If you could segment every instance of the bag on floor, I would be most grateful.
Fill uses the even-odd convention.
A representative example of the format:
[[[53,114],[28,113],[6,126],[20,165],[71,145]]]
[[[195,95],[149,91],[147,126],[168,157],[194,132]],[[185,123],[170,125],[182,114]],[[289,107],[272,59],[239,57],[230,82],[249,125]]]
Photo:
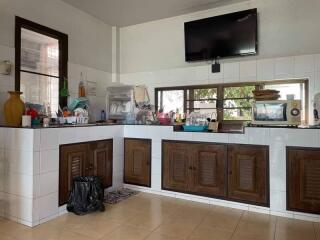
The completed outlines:
[[[92,176],[94,177],[78,177],[74,178],[73,187],[70,194],[67,206],[67,210],[74,213],[78,215],[84,215],[91,212],[98,211],[104,211],[105,207],[103,203],[104,197],[104,192],[101,180],[99,177]]]

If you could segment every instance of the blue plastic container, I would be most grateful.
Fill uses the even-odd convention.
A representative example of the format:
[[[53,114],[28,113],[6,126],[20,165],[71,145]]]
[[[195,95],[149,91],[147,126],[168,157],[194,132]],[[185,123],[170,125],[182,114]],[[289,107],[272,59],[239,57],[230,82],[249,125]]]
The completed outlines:
[[[184,131],[189,132],[200,132],[207,131],[208,129],[208,125],[201,126],[189,125],[183,125],[183,127]]]

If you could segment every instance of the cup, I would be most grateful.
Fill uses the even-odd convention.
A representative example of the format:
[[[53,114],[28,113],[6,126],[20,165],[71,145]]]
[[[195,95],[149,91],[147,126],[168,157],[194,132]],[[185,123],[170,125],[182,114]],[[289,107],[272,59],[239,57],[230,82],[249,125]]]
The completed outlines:
[[[29,115],[23,115],[22,118],[22,127],[31,127],[31,116]]]

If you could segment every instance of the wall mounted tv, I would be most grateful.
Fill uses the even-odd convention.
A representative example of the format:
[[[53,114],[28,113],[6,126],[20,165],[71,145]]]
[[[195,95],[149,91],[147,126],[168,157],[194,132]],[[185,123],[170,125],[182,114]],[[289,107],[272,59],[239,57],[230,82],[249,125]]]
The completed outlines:
[[[185,23],[185,57],[187,62],[195,61],[212,60],[219,58],[224,58],[228,57],[252,55],[257,54],[258,49],[257,32],[257,9],[252,9],[239,12],[203,19]]]

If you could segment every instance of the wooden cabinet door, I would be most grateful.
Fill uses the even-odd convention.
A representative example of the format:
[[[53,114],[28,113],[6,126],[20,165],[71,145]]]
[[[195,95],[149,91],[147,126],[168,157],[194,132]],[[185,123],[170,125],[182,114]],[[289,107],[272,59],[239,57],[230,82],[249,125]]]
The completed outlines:
[[[133,139],[125,138],[124,143],[125,152],[124,181],[125,183],[151,187],[151,140],[147,139]]]
[[[179,143],[171,141],[163,141],[162,148],[163,146],[162,167],[162,188],[166,190],[170,190],[182,192],[186,192],[190,190],[190,177],[192,173],[192,163],[191,159],[192,149],[190,149],[190,144],[184,143]]]
[[[211,196],[226,197],[227,193],[227,149],[226,145],[210,144],[193,144],[193,177],[192,192],[198,194]]]
[[[290,210],[319,214],[320,212],[320,149],[287,147],[287,209]]]
[[[59,178],[59,204],[61,205],[65,204],[68,200],[69,194],[72,188],[73,180],[75,177],[87,175],[86,169],[90,168],[89,167],[89,144],[76,144],[72,145],[66,145],[60,147],[60,155]]]
[[[112,140],[107,140],[99,141],[91,143],[91,147],[93,156],[92,166],[91,167],[93,176],[98,176],[102,179],[103,187],[106,188],[112,186],[112,182],[113,160],[113,140],[111,139]]]
[[[237,201],[241,201],[258,205],[269,206],[269,171],[268,146],[242,145],[229,145],[228,148],[228,197]]]

